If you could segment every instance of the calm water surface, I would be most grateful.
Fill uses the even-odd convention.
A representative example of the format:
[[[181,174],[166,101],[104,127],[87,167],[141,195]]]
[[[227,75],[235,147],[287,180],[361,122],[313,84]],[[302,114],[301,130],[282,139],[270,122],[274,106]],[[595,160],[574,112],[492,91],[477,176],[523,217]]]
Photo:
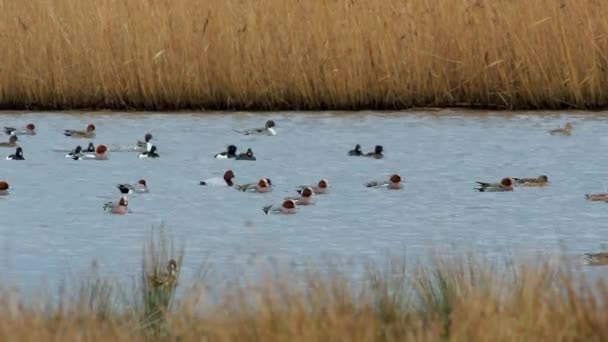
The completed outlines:
[[[600,250],[608,235],[608,204],[585,202],[584,193],[605,191],[608,184],[608,115],[566,113],[547,115],[524,113],[478,116],[444,110],[437,113],[361,113],[342,115],[329,113],[211,114],[66,115],[55,113],[17,113],[0,115],[0,125],[21,125],[31,121],[36,123],[39,135],[20,139],[27,160],[23,162],[0,160],[0,178],[7,179],[14,189],[9,197],[0,199],[0,268],[5,282],[27,287],[41,281],[56,282],[88,268],[92,260],[118,277],[131,277],[140,265],[143,245],[152,227],[164,224],[177,242],[186,245],[184,275],[192,274],[206,260],[214,265],[216,276],[253,272],[255,263],[273,260],[297,266],[312,260],[331,261],[384,258],[387,254],[404,254],[408,257],[428,256],[432,253],[456,255],[471,251],[490,256],[557,254],[564,248],[573,256]],[[134,152],[111,153],[109,161],[70,161],[54,149],[70,149],[89,141],[63,137],[63,128],[82,128],[91,121],[98,127],[95,144],[130,145],[150,131],[162,157],[156,160],[139,160]],[[296,185],[316,182],[326,177],[331,183],[331,194],[318,196],[316,205],[302,208],[295,216],[264,215],[261,207],[293,194]],[[219,177],[229,168],[235,171],[237,183],[256,181],[260,177],[270,177],[275,186],[272,194],[241,193],[224,187],[200,187],[198,181],[211,177]],[[545,188],[518,188],[512,193],[475,193],[475,181],[497,181],[504,176],[530,177],[547,174],[552,184]],[[101,208],[105,201],[119,199],[117,183],[132,182],[145,177],[152,192],[129,198],[133,213],[125,216],[108,215]],[[364,181],[385,177],[396,171],[406,179],[404,192],[364,188]],[[212,159],[214,154],[224,150],[228,144],[235,144],[243,151],[250,146],[258,157],[256,162]],[[278,136],[248,137],[231,132],[236,129],[262,126],[267,119],[276,120]],[[386,157],[379,161],[345,155],[358,142],[366,152],[377,144],[384,145]],[[568,120],[575,125],[574,135],[568,137],[550,136],[546,130],[563,125]],[[2,158],[14,150],[1,149]]]

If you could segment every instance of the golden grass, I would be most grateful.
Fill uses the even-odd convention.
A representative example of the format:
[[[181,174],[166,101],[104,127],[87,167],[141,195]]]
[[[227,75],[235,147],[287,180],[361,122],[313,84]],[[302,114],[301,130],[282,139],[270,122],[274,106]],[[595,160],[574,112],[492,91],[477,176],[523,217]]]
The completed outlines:
[[[52,0],[0,1],[0,106],[7,108],[44,108],[51,109],[96,108],[160,110],[179,109],[399,109],[415,106],[459,106],[505,108],[600,108],[608,106],[608,2],[599,0],[369,0],[339,0],[317,1],[289,0],[128,0]]]

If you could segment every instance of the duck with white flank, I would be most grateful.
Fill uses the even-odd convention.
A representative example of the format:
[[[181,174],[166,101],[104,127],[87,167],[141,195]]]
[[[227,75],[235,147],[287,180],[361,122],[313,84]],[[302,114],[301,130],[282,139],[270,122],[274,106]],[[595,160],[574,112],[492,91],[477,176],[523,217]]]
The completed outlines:
[[[391,190],[398,190],[403,188],[402,179],[400,175],[398,174],[392,174],[387,180],[377,181],[371,181],[366,183],[365,186],[368,187],[386,187]]]
[[[475,182],[477,183],[479,187],[475,189],[481,192],[500,192],[513,191],[513,183],[511,179],[509,178],[503,178],[500,183],[493,183],[479,182]]]
[[[236,160],[240,160],[255,161],[256,159],[251,148],[248,148],[246,152],[244,153],[240,153],[236,158]]]
[[[6,157],[6,160],[25,160],[24,156],[23,155],[23,150],[21,147],[17,147],[15,153],[10,155]]]
[[[8,127],[4,127],[4,132],[9,135],[36,135],[35,125],[32,123],[28,123],[25,127],[21,128]]]
[[[256,183],[251,183],[239,185],[235,185],[235,189],[239,191],[245,192],[249,192],[266,193],[271,191],[272,189],[272,183],[270,179],[268,178],[262,178]]]
[[[149,191],[146,181],[144,179],[140,179],[137,183],[133,184],[118,184],[117,187],[120,191],[120,192],[124,194],[141,193],[148,193]]]
[[[157,149],[155,145],[152,145],[149,151],[147,151],[140,153],[138,157],[141,159],[146,158],[159,158],[159,154],[157,153]]]
[[[80,138],[95,138],[96,134],[95,132],[96,128],[94,124],[90,124],[86,127],[85,131],[74,130],[68,129],[64,130],[64,135],[69,137]]]
[[[296,203],[295,201],[291,199],[287,199],[282,202],[281,205],[271,205],[263,207],[263,209],[264,213],[268,215],[268,214],[272,213],[273,214],[295,214],[296,212]]]
[[[234,185],[233,180],[235,176],[232,170],[227,170],[224,174],[223,178],[221,178],[217,177],[208,179],[200,182],[199,184],[203,186],[226,186],[231,187]]]
[[[356,144],[354,149],[350,150],[348,153],[349,156],[362,156],[363,154],[362,149],[361,151],[361,146],[358,144]]]
[[[18,137],[15,135],[10,135],[10,136],[7,142],[4,142],[0,143],[0,147],[13,148],[18,146],[17,141],[18,141]]]
[[[243,130],[233,130],[236,132],[246,135],[263,135],[272,136],[276,135],[276,132],[274,128],[275,124],[273,120],[268,120],[263,128],[258,128]]]
[[[226,151],[215,154],[214,158],[219,159],[230,159],[235,158],[237,157],[236,152],[237,154],[237,147],[234,145],[229,145]]]
[[[316,186],[310,185],[306,185],[300,186],[297,188],[297,192],[301,194],[303,190],[304,189],[308,187],[312,189],[315,194],[323,194],[327,193],[329,185],[327,179],[321,179]]]
[[[144,141],[139,141],[137,142],[135,150],[141,152],[151,151],[150,150],[152,146],[151,142],[150,142],[153,137],[150,133],[146,133],[144,137]]]

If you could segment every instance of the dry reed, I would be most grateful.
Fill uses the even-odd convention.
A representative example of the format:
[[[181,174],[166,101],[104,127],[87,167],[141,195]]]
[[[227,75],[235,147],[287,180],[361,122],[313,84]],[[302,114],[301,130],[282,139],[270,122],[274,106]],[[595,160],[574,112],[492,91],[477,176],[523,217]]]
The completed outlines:
[[[0,106],[6,108],[34,108],[57,109],[92,108],[163,110],[178,109],[400,109],[415,106],[459,106],[514,109],[601,108],[608,104],[608,2],[597,0],[448,0],[439,2],[431,0],[332,0],[326,1],[270,0],[249,1],[235,0],[104,0],[4,1],[0,2]]]

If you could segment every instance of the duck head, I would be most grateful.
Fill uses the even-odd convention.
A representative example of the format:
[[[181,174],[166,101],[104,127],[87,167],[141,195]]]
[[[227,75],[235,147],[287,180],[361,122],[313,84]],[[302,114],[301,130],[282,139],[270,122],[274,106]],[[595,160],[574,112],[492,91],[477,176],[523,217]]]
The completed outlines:
[[[145,180],[144,179],[140,179],[138,182],[138,184],[143,185],[141,186],[147,187],[147,184]]]
[[[307,187],[302,190],[301,195],[303,197],[312,197],[313,195],[313,190],[309,187]]]
[[[98,145],[95,151],[96,151],[97,154],[103,154],[107,152],[107,147],[104,145]]]
[[[283,201],[282,206],[283,208],[288,209],[294,209],[296,208],[296,204],[294,200],[290,199]]]
[[[375,154],[382,154],[383,152],[383,146],[379,145],[376,145],[374,151]]]
[[[91,152],[95,151],[95,147],[93,143],[91,142],[90,142],[87,147],[87,151]]]
[[[174,276],[177,270],[177,263],[174,259],[170,259],[168,263],[167,268],[169,275]]]
[[[94,124],[89,124],[87,127],[86,131],[89,132],[94,132],[96,128]]]
[[[355,148],[354,149],[355,152],[360,153],[361,153],[361,146],[360,144],[356,144]]]
[[[229,186],[233,186],[233,184],[232,179],[236,177],[235,176],[232,170],[227,170],[224,175],[223,177],[225,181],[228,185]]]
[[[321,179],[318,183],[318,187],[324,189],[326,189],[328,186],[328,181],[325,179]]]
[[[505,186],[506,187],[510,187],[512,184],[512,182],[510,178],[503,178],[501,181],[501,185]]]
[[[268,188],[269,184],[267,179],[265,178],[263,178],[259,180],[257,185],[261,188]]]
[[[74,150],[74,154],[80,154],[82,152],[82,148],[79,144]]]
[[[272,120],[268,120],[265,125],[266,128],[270,128],[275,127],[275,122]]]
[[[152,135],[150,133],[146,133],[144,139],[146,143],[148,142],[152,139]]]
[[[120,206],[124,206],[124,207],[128,206],[128,201],[125,197],[121,197],[118,204]]]
[[[5,181],[0,181],[0,191],[5,191],[9,189],[9,184]]]
[[[21,147],[17,147],[16,150],[15,154],[17,155],[15,156],[22,157],[23,155],[23,149]]]
[[[237,150],[237,147],[234,145],[229,145],[227,149],[227,151],[229,155],[233,155],[236,154]]]
[[[26,125],[26,129],[31,131],[34,130],[35,130],[35,125],[33,123],[29,123]]]
[[[548,182],[548,177],[546,175],[542,175],[538,177],[538,179],[544,182]]]
[[[248,148],[246,152],[246,156],[251,157],[253,157],[253,153],[251,148]]]
[[[391,174],[390,181],[393,183],[400,183],[401,181],[401,176],[398,174],[393,174],[392,176]]]
[[[18,139],[17,135],[11,134],[9,138],[9,142],[11,143],[15,143],[19,140]]]
[[[266,182],[267,182],[268,186],[272,186],[272,183],[270,178],[265,178]]]

